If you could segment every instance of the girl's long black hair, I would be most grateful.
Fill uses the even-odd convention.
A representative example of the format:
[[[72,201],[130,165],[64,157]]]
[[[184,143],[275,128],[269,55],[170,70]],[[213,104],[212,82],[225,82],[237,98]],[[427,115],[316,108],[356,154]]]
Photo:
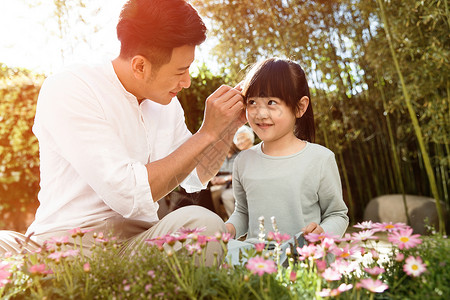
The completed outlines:
[[[248,74],[244,82],[243,89],[243,93],[245,101],[250,97],[277,97],[284,101],[289,108],[295,113],[297,111],[300,99],[306,95],[309,99],[309,104],[305,112],[302,117],[296,119],[294,135],[295,134],[297,138],[311,142],[315,142],[315,134],[314,117],[309,88],[305,73],[299,64],[289,59],[269,58],[255,65]]]

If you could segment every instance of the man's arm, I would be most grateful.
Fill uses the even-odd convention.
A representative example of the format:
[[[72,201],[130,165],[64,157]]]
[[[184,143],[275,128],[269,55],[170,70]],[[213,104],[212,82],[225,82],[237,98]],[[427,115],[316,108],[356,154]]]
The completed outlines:
[[[245,112],[245,108],[246,107],[242,106],[242,110],[236,114],[228,126],[224,129],[218,142],[204,151],[203,156],[201,157],[197,166],[197,172],[200,180],[204,184],[213,178],[217,174],[221,167],[225,159],[229,152],[231,146],[233,142],[234,135],[238,129],[247,122]],[[234,88],[241,92],[241,82]],[[239,105],[244,102],[240,103],[236,103]],[[206,120],[206,113],[205,118]]]
[[[234,133],[240,125],[244,106],[242,101],[242,97],[239,91],[228,86],[220,86],[206,101],[204,121],[199,131],[168,156],[164,158],[150,163],[146,165],[153,200],[156,201],[162,198],[176,187],[191,173],[194,168],[198,167],[197,172],[201,181],[206,182],[216,174],[225,158],[231,144],[232,137],[230,138],[226,133],[228,129]],[[212,155],[214,151],[219,151],[219,155]]]

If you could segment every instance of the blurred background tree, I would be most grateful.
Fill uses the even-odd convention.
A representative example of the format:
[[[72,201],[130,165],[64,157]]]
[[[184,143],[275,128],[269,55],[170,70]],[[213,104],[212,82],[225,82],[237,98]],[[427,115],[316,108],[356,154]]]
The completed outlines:
[[[24,69],[7,68],[4,64],[0,64],[0,184],[0,227],[4,227],[24,231],[27,226],[27,218],[32,218],[37,205],[37,195],[39,188],[39,157],[38,142],[31,130],[35,113],[36,101],[44,76],[34,74]]]

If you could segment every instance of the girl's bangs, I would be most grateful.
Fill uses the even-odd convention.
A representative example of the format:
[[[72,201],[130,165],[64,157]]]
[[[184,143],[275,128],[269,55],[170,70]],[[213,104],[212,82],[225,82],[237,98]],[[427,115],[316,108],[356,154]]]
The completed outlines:
[[[244,93],[245,98],[247,99],[251,97],[277,97],[288,103],[289,99],[289,94],[293,89],[292,80],[290,74],[289,68],[287,64],[274,63],[270,64],[262,65],[255,73],[252,77]]]

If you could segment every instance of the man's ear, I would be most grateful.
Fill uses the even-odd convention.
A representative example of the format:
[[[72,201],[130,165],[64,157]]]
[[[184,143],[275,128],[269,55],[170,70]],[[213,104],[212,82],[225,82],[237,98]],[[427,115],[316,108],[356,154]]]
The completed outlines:
[[[305,96],[303,96],[300,100],[297,107],[296,114],[296,118],[301,118],[306,111],[308,107],[309,103],[309,97]]]
[[[151,66],[150,62],[143,56],[141,55],[137,55],[131,58],[131,65],[134,76],[138,79],[143,79],[145,76],[145,74],[151,72]]]

